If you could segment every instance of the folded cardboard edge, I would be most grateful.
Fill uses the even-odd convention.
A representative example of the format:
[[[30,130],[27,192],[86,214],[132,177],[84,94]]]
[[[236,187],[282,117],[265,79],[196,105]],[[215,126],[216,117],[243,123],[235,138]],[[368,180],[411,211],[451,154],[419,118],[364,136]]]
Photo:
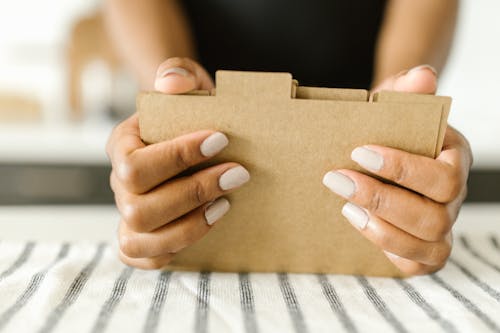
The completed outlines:
[[[192,266],[186,265],[169,263],[165,268],[167,270],[171,270],[191,272],[199,272],[200,270],[199,268],[193,268]],[[397,278],[402,278],[402,279],[411,277],[411,275],[403,272],[393,263],[391,261],[390,264],[394,266],[396,273],[390,277]],[[218,270],[215,272],[224,273],[247,272],[244,270],[237,271],[235,270],[231,270]],[[261,271],[257,270],[253,271],[252,269],[251,273],[277,273],[280,271],[269,270],[271,271],[263,270]],[[298,271],[291,270],[286,273],[297,274],[311,274],[310,272]],[[332,273],[328,271],[319,271],[315,274],[344,274],[342,273]],[[387,277],[387,275],[381,274],[370,274],[369,277]],[[210,271],[209,268],[204,267],[200,271]],[[356,272],[350,275],[361,275],[361,273],[356,273]]]
[[[381,103],[409,103],[432,104],[439,104],[442,106],[440,122],[438,126],[435,151],[434,154],[434,159],[438,156],[442,148],[448,122],[447,123],[452,101],[451,97],[422,94],[408,93],[404,93],[389,91],[382,91],[377,93],[373,97],[373,101]]]

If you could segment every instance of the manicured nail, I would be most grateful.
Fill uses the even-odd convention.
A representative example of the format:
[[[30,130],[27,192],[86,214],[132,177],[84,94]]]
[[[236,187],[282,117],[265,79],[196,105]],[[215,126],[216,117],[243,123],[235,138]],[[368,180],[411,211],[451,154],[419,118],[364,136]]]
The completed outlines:
[[[208,206],[207,207],[205,211],[205,216],[206,222],[208,225],[212,225],[223,216],[227,213],[230,207],[230,204],[228,200],[224,198],[219,198]]]
[[[332,191],[346,198],[348,198],[353,195],[356,189],[354,182],[350,178],[343,174],[339,172],[329,171],[331,172],[326,173],[323,179],[322,183]]]
[[[425,64],[414,67],[407,72],[410,73],[418,71],[424,69],[428,69],[433,72],[433,73],[436,77],[438,74],[436,69],[432,66],[428,64]]]
[[[228,138],[224,134],[220,132],[216,132],[211,135],[204,140],[200,146],[201,154],[206,157],[210,157],[215,155],[225,148],[229,144]]]
[[[157,75],[157,78],[164,78],[172,74],[177,74],[185,77],[189,75],[189,73],[186,69],[179,67],[175,67],[167,69],[166,70],[162,72]]]
[[[401,258],[397,255],[393,253],[383,250],[384,254],[388,257],[390,258],[388,259],[397,259]]]
[[[349,202],[343,206],[342,211],[342,215],[347,218],[349,222],[357,228],[360,229],[364,229],[368,223],[369,219],[368,215],[367,214],[364,210],[357,206]]]
[[[242,185],[250,180],[250,174],[245,168],[241,166],[237,166],[228,170],[221,175],[219,179],[219,185],[222,190],[228,190],[233,189]]]
[[[353,150],[351,154],[351,158],[360,165],[365,168],[372,171],[379,171],[382,167],[384,163],[383,157],[378,153],[365,147],[358,147]]]

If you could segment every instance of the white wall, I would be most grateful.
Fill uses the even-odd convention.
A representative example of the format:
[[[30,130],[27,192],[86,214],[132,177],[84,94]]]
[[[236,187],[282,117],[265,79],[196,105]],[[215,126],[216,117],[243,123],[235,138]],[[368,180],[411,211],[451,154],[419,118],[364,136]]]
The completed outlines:
[[[76,18],[87,15],[95,10],[101,1],[97,0],[46,0],[42,1],[30,0],[17,0],[13,1],[0,1],[0,91],[30,95],[40,100],[44,108],[44,117],[53,118],[55,113],[63,113],[67,107],[66,98],[61,98],[67,96],[65,67],[66,45],[72,24]]]
[[[493,167],[500,168],[500,15],[500,0],[462,0],[455,43],[447,66],[440,81],[439,94],[453,96],[453,104],[449,122],[467,136],[470,142],[475,156],[475,168]]]
[[[452,96],[454,100],[449,122],[464,133],[470,141],[475,155],[475,167],[500,167],[500,78],[500,0],[462,0],[460,15],[456,39],[448,65],[440,80],[440,94]],[[0,1],[0,89],[26,91],[40,98],[46,108],[46,118],[58,119],[57,113],[65,115],[67,106],[62,96],[66,96],[63,51],[70,25],[76,16],[80,16],[95,9],[101,0],[48,0],[42,1],[28,0]]]

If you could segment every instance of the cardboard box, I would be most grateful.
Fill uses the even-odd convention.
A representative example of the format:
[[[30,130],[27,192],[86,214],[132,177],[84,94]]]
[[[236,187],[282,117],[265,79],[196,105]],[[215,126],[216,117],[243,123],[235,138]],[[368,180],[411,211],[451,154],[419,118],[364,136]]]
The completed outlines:
[[[167,95],[153,92],[141,93],[137,98],[141,136],[146,143],[154,143],[201,129],[211,129],[221,131],[229,137],[230,144],[220,155],[201,167],[227,161],[237,161],[248,169],[252,177],[249,183],[228,196],[232,206],[228,214],[215,224],[210,233],[199,242],[177,254],[169,268],[176,269],[225,271],[290,272],[363,274],[377,276],[401,276],[401,272],[387,260],[381,251],[364,238],[341,216],[341,209],[345,201],[332,193],[322,184],[322,177],[329,170],[343,168],[361,170],[350,158],[351,150],[365,144],[380,144],[435,158],[441,149],[451,100],[447,97],[388,92],[380,92],[369,102],[367,90],[336,89],[300,87],[289,73],[270,73],[218,71],[216,75],[216,92],[195,92],[184,95]]]

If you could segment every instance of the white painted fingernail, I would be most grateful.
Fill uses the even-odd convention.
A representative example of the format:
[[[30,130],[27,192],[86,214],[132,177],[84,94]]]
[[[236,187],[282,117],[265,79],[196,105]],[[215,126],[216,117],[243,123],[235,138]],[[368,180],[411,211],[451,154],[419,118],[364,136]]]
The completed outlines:
[[[369,170],[374,171],[379,171],[383,167],[384,161],[382,155],[376,152],[365,147],[357,147],[352,151],[351,155],[351,159],[353,160],[363,167]]]
[[[229,142],[227,136],[220,132],[216,132],[211,135],[204,140],[200,146],[200,149],[203,156],[208,157],[214,156],[227,146]]]
[[[384,254],[390,259],[398,259],[401,258],[397,255],[393,253],[383,250]]]
[[[224,198],[219,198],[208,206],[207,207],[205,211],[205,216],[206,222],[208,225],[212,225],[223,216],[227,213],[230,207],[230,204],[228,200]]]
[[[428,69],[433,72],[433,73],[436,77],[438,74],[436,69],[432,66],[428,64],[425,64],[414,67],[407,72],[410,73],[418,71],[424,69]]]
[[[346,198],[348,198],[353,195],[356,189],[353,181],[349,177],[339,172],[335,172],[331,171],[326,173],[323,179],[322,183],[332,191]]]
[[[162,72],[157,75],[157,78],[164,78],[171,74],[177,74],[185,77],[189,75],[189,73],[186,69],[179,67],[175,67],[167,69],[166,70]]]
[[[250,177],[249,172],[245,168],[241,166],[237,166],[228,170],[221,175],[219,179],[219,185],[222,190],[228,190],[233,189],[240,186],[249,181]]]
[[[342,215],[347,218],[349,222],[357,228],[360,229],[364,229],[368,223],[369,219],[369,218],[366,212],[361,208],[349,202],[343,206],[342,211]]]

